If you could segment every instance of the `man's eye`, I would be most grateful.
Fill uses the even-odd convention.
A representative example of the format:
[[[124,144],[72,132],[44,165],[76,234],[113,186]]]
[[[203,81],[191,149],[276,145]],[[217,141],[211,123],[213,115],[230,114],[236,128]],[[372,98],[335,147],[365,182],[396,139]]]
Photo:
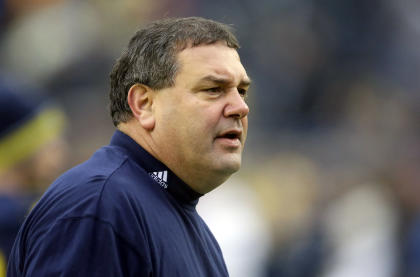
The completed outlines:
[[[238,91],[241,96],[245,98],[247,95],[247,90],[242,88],[238,88]]]
[[[210,88],[204,89],[204,91],[213,93],[217,93],[222,92],[222,88],[220,87],[212,87],[214,88]]]

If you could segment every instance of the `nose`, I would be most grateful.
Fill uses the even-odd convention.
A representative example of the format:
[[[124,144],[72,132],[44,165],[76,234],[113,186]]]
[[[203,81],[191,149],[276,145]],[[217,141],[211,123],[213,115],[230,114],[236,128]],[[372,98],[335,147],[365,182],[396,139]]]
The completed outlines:
[[[240,119],[248,115],[249,111],[249,108],[243,97],[239,93],[237,89],[234,89],[228,93],[227,99],[228,99],[227,103],[224,110],[224,116],[227,117],[232,117]]]

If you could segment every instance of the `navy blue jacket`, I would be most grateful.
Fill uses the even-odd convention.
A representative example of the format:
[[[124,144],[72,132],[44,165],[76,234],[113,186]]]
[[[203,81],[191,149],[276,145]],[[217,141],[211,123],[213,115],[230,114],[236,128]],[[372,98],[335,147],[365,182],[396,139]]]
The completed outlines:
[[[195,208],[200,196],[174,174],[163,164],[153,157],[128,136],[118,131],[114,135],[109,145],[98,150],[89,160],[65,173],[52,184],[31,212],[20,230],[9,260],[8,277],[27,276],[33,277],[116,276],[180,276],[184,277],[215,276],[228,276],[222,254],[217,242]]]

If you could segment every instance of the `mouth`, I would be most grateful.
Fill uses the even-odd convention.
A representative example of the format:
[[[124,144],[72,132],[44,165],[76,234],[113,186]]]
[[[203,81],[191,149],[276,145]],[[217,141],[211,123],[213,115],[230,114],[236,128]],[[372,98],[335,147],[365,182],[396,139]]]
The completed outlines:
[[[233,130],[228,130],[221,133],[220,135],[216,136],[216,139],[221,140],[227,143],[232,146],[236,146],[240,145],[242,137],[242,131],[238,129],[231,129]]]

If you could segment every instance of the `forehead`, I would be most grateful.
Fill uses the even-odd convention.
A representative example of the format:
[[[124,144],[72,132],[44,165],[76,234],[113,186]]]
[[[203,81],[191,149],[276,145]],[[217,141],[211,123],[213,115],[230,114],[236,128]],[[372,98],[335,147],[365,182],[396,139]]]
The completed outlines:
[[[227,79],[234,83],[238,83],[244,81],[249,81],[246,71],[241,62],[238,54],[236,50],[227,46],[223,43],[214,43],[216,44],[202,45],[186,48],[177,54],[177,60],[179,67],[178,73],[176,77],[176,82],[181,81],[187,81],[192,82],[209,75],[213,75]]]

